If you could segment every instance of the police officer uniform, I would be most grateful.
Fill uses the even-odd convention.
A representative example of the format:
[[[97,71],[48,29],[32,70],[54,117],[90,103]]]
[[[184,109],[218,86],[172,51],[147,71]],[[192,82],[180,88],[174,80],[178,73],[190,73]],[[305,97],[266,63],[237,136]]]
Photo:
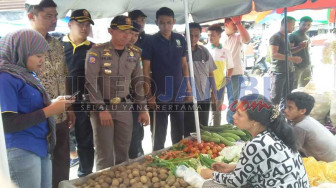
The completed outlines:
[[[128,159],[128,153],[131,140],[133,124],[132,111],[129,107],[132,106],[129,99],[130,93],[129,88],[130,84],[135,90],[135,103],[144,104],[144,100],[142,79],[142,71],[140,65],[140,51],[132,46],[126,46],[123,51],[116,50],[111,41],[103,44],[95,46],[87,53],[85,74],[86,80],[86,87],[88,91],[91,104],[97,108],[96,112],[92,110],[90,118],[92,124],[96,156],[96,161],[97,171],[120,163]],[[133,27],[129,17],[121,16],[117,16],[112,21],[111,25],[121,30],[126,30]],[[113,126],[100,126],[99,110],[109,110],[113,121]]]

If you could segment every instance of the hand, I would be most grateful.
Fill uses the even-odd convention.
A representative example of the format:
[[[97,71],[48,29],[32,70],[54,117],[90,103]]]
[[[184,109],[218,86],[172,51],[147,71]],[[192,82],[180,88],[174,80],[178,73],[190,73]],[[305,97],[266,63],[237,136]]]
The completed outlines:
[[[234,170],[236,166],[235,164],[228,164],[220,162],[216,162],[212,164],[211,167],[216,171],[223,173],[229,173],[233,171],[234,171]]]
[[[184,102],[192,102],[193,101],[193,97],[191,96],[187,96],[184,98]]]
[[[101,126],[113,126],[113,121],[111,115],[109,111],[100,111],[99,114],[100,122]]]
[[[44,111],[45,115],[47,118],[51,116],[56,114],[60,114],[64,112],[75,100],[68,100],[64,97],[66,96],[60,96],[55,99],[53,99],[51,104],[48,106],[42,109]]]
[[[237,24],[241,22],[242,16],[234,16],[236,17],[231,17],[232,22],[236,25]]]
[[[302,49],[308,47],[308,41],[306,40],[304,41],[302,41],[299,45],[300,48]]]
[[[73,111],[72,107],[70,107],[67,112],[67,119],[69,128],[70,130],[73,126],[74,124],[75,126],[76,117],[74,112]]]
[[[144,124],[142,125],[146,126],[150,124],[150,118],[148,112],[139,112],[138,118],[138,122]]]
[[[302,58],[298,56],[292,56],[290,60],[291,61],[294,63],[298,64],[302,62]]]
[[[149,98],[148,101],[149,107],[154,110],[156,109],[156,98],[157,97],[153,96]]]
[[[200,176],[201,174],[202,178],[207,179],[212,179],[214,170],[208,169],[202,169],[200,172]]]

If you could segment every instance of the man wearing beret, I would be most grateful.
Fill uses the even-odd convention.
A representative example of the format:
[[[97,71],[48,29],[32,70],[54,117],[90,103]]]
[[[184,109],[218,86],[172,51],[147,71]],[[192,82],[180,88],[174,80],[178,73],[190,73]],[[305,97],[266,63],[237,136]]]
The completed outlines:
[[[86,85],[91,103],[95,108],[90,114],[90,118],[92,126],[96,156],[96,169],[97,171],[123,162],[128,159],[129,148],[131,140],[133,124],[132,111],[128,106],[131,106],[129,84],[134,90],[134,102],[141,106],[145,106],[145,101],[143,89],[142,76],[142,71],[140,65],[140,51],[127,45],[130,41],[132,36],[131,31],[133,27],[131,19],[125,16],[116,16],[112,21],[108,31],[112,37],[111,41],[96,46],[90,49],[87,55],[85,66],[85,71]],[[138,122],[146,125],[149,124],[149,116],[144,107],[139,113]]]
[[[61,42],[64,48],[64,52],[65,54],[67,67],[69,71],[69,76],[67,80],[71,94],[80,91],[76,98],[76,102],[72,106],[76,116],[75,126],[70,131],[70,166],[74,166],[79,160],[78,176],[81,177],[92,173],[94,159],[93,136],[91,124],[89,116],[89,112],[81,108],[81,104],[83,103],[83,95],[88,92],[84,89],[85,81],[85,60],[87,51],[92,47],[93,43],[87,40],[87,38],[91,31],[91,27],[94,23],[89,12],[85,9],[79,9],[72,12],[68,25],[71,32],[62,38]]]

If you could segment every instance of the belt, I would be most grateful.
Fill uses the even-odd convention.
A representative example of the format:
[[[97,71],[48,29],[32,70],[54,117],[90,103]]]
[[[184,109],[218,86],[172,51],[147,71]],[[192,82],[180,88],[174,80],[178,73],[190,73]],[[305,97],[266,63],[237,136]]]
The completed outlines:
[[[130,97],[132,96],[128,95],[125,97],[116,97],[109,99],[104,99],[105,104],[110,105],[116,105],[122,102],[126,102],[126,100],[132,98]]]

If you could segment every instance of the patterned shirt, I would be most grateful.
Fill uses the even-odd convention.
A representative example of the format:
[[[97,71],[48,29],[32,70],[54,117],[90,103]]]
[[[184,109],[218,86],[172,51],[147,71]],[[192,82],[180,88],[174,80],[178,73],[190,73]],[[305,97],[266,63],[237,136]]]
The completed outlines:
[[[309,187],[309,183],[306,171],[305,170],[301,156],[298,152],[293,152],[274,134],[266,130],[260,133],[253,139],[245,145],[241,154],[240,158],[234,171],[230,173],[225,173],[213,172],[213,178],[216,182],[232,187],[240,187],[247,184],[250,187],[277,187],[281,188],[290,187],[299,187],[304,188]]]
[[[50,50],[47,52],[45,60],[39,72],[37,72],[38,76],[46,90],[51,99],[54,99],[61,95],[66,95],[66,77],[68,73],[65,61],[65,57],[63,47],[60,41],[53,37],[52,38],[48,33],[46,39],[48,42]],[[64,112],[63,114],[59,114],[55,116],[56,123],[60,123],[66,120],[66,116]]]

